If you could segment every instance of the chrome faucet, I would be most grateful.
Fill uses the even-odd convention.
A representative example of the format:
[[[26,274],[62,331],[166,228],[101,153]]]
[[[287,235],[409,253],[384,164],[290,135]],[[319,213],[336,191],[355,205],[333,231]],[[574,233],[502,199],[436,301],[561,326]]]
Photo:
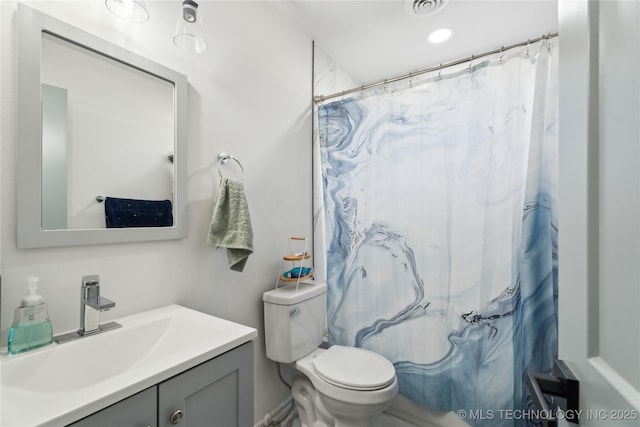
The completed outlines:
[[[115,302],[106,298],[100,296],[100,280],[99,275],[88,275],[82,277],[80,304],[81,311],[80,316],[80,329],[53,337],[55,341],[60,344],[99,333],[119,328],[123,326],[116,322],[109,322],[105,324],[100,324],[100,312],[108,310],[115,307]]]
[[[77,332],[81,335],[87,335],[99,332],[101,330],[100,325],[100,312],[108,310],[115,307],[115,302],[100,296],[100,279],[98,275],[88,275],[82,277],[81,296],[81,302],[80,328]]]

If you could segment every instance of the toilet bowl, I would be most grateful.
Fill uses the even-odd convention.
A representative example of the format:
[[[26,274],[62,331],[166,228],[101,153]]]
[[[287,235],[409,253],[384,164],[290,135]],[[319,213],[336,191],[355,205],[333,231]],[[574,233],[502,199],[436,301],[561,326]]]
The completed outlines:
[[[365,349],[335,345],[327,349],[317,348],[322,344],[326,319],[326,284],[312,281],[302,281],[297,284],[271,290],[263,294],[267,358],[281,363],[294,364],[299,374],[293,381],[292,395],[298,407],[303,427],[378,427],[380,414],[399,392],[394,365],[381,355]]]
[[[334,417],[334,427],[367,427],[378,426],[378,417],[398,393],[398,386],[394,367],[387,359],[373,352],[359,348],[336,345],[326,349],[317,349],[310,354],[298,360],[295,365],[297,370],[307,378],[314,387],[324,408],[315,408],[322,413],[323,409]],[[300,397],[293,393],[293,397],[297,403]],[[316,421],[312,427],[320,426]]]

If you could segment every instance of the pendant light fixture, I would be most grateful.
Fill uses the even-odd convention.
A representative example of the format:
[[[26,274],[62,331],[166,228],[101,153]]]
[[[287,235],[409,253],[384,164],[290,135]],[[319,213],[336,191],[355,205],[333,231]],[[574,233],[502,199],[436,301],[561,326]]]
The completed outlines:
[[[192,0],[184,0],[182,3],[182,9],[178,21],[176,32],[173,40],[176,46],[185,51],[195,53],[201,53],[205,51],[207,46],[203,38],[203,31],[201,15],[198,10],[198,4]]]
[[[146,3],[146,0],[105,0],[105,4],[108,10],[116,16],[126,21],[134,23],[141,23],[146,22],[149,18],[149,14]]]

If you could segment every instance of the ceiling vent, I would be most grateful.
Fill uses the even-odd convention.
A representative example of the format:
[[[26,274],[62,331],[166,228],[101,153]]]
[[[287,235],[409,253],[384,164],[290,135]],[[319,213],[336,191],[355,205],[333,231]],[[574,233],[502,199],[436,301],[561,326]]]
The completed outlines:
[[[442,10],[449,2],[449,0],[405,0],[405,9],[410,15],[419,17],[428,16],[432,15]]]

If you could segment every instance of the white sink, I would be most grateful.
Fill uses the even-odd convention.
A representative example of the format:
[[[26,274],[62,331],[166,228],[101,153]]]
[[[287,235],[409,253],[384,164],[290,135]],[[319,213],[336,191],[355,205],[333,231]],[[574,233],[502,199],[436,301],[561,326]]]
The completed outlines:
[[[175,305],[117,319],[121,328],[62,344],[54,344],[39,350],[15,356],[3,355],[0,361],[2,406],[0,416],[0,426],[12,426],[64,425],[70,423],[249,341],[258,336],[255,329]]]

